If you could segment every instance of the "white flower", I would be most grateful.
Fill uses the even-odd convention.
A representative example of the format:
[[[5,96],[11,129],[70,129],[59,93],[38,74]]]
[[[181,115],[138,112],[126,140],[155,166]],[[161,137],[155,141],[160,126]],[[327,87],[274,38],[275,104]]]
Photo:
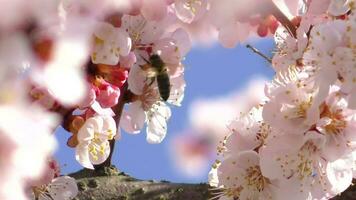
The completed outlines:
[[[91,169],[94,169],[93,164],[97,165],[105,161],[108,157],[110,153],[110,149],[109,140],[112,140],[116,134],[116,124],[114,119],[110,116],[102,116],[98,115],[100,116],[95,116],[90,118],[86,120],[83,126],[79,129],[77,137],[79,142],[76,148],[76,160],[84,167]]]
[[[334,21],[314,26],[311,31],[309,43],[303,57],[303,61],[305,65],[303,71],[309,74],[310,79],[314,81],[315,86],[314,87],[318,89],[318,99],[322,100],[324,98],[328,95],[330,86],[335,83],[338,78],[339,72],[338,68],[342,67],[342,60],[346,59],[347,54],[341,54],[336,52],[345,46],[344,41],[344,36],[346,29],[346,22],[339,20]]]
[[[167,132],[167,121],[171,116],[171,111],[169,107],[164,103],[160,101],[159,101],[152,105],[152,107],[146,112],[147,122],[147,130],[146,128],[147,135],[146,140],[147,138],[148,143],[157,144],[157,143],[161,143],[165,137]]]
[[[302,134],[310,128],[319,118],[319,109],[318,107],[320,102],[316,101],[317,94],[317,90],[309,88],[307,84],[303,82],[296,71],[290,70],[284,74],[280,73],[272,83],[267,86],[266,90],[266,94],[270,99],[263,107],[263,119],[277,131],[288,133]]]
[[[37,186],[36,186],[32,188],[32,195],[31,195],[33,200],[70,200],[77,196],[78,192],[78,188],[75,179],[68,176],[61,176],[52,180],[52,182],[47,185]]]
[[[94,33],[94,49],[91,56],[93,63],[98,64],[117,65],[120,59],[120,56],[127,56],[131,49],[131,40],[127,32],[126,32],[120,28],[116,28],[112,25],[108,23],[104,22],[99,22]]]
[[[218,195],[220,200],[231,199],[231,200],[237,198],[243,200],[258,200],[263,199],[270,200],[275,199],[277,188],[273,182],[262,174],[259,163],[260,159],[258,154],[253,151],[243,151],[241,152],[236,152],[232,155],[223,160],[218,168],[218,174],[219,182],[218,186],[221,186],[222,192]]]
[[[322,106],[321,116],[316,125],[316,129],[322,134],[325,135],[326,141],[326,145],[323,151],[325,158],[329,160],[335,160],[339,158],[349,154],[355,150],[356,144],[356,139],[355,135],[356,127],[356,111],[348,109],[348,105],[346,99],[342,95],[342,94],[337,91],[330,94]]]
[[[191,23],[194,21],[198,20],[201,16],[207,12],[208,8],[208,1],[206,0],[175,0],[174,4],[174,8],[177,16],[180,20],[186,23]]]
[[[288,70],[289,66],[298,67],[301,63],[303,55],[308,43],[308,39],[302,28],[297,29],[297,38],[292,37],[285,28],[281,26],[276,30],[274,38],[276,42],[277,51],[273,57],[272,62],[273,67],[275,71],[279,72],[283,70]]]
[[[160,143],[164,138],[166,134],[167,130],[167,122],[171,115],[170,108],[162,101],[160,99],[157,86],[155,87],[144,85],[141,95],[138,95],[133,103],[129,104],[128,109],[124,113],[121,120],[121,127],[126,131],[130,133],[139,133],[143,127],[145,122],[147,125],[147,130],[146,128],[147,136],[147,141],[150,143]]]
[[[166,135],[167,131],[167,122],[171,115],[170,109],[164,102],[157,100],[148,104],[148,102],[138,100],[130,104],[127,111],[123,115],[121,119],[121,127],[126,131],[130,133],[139,133],[143,127],[145,122],[147,123],[147,127],[146,131],[147,135],[147,142],[154,144],[162,142]]]
[[[275,131],[272,132],[272,129],[270,125],[263,121],[262,114],[263,107],[259,106],[261,107],[256,107],[252,108],[250,112],[243,114],[238,118],[232,121],[228,126],[231,133],[226,139],[226,146],[225,144],[226,151],[224,155],[234,154],[234,152],[238,152],[257,149],[266,143],[267,138],[273,134],[275,136]]]
[[[149,21],[145,19],[142,15],[134,16],[128,15],[124,15],[122,18],[122,24],[121,28],[126,31],[129,35],[132,41],[133,48],[144,47],[149,44],[153,43],[162,37],[165,32],[167,27],[171,21],[169,21],[168,17],[163,20],[158,22],[154,21]]]
[[[352,165],[353,159],[351,156],[347,157],[342,157],[337,160],[332,161],[325,159],[323,152],[325,145],[325,136],[311,130],[304,135],[285,135],[272,138],[267,145],[260,149],[261,165],[262,174],[271,179],[278,179],[280,182],[281,193],[278,195],[289,194],[295,194],[289,199],[306,199],[310,196],[317,199],[330,198],[344,191],[351,184],[352,178]]]
[[[338,16],[345,14],[350,10],[350,6],[349,4],[353,1],[351,0],[331,0],[330,5],[329,3],[328,11],[331,15]]]

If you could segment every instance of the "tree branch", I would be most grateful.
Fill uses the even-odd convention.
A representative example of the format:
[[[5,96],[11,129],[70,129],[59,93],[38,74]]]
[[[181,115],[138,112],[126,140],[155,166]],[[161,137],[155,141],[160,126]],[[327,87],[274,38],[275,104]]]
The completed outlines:
[[[246,48],[253,50],[252,51],[260,56],[270,63],[272,63],[272,59],[268,57],[261,52],[257,49],[249,44],[248,45],[247,43]]]
[[[272,15],[285,27],[292,37],[297,38],[296,29],[297,29],[296,27],[288,18],[277,6],[273,1],[269,1],[271,2],[267,5],[269,5],[269,9]]]
[[[173,183],[166,181],[162,181],[148,180],[146,181],[133,178],[123,172],[119,173],[114,166],[111,167],[103,168],[97,171],[85,169],[69,175],[76,178],[79,190],[79,195],[73,200],[207,200],[214,197],[211,192],[212,188],[207,184],[203,183],[197,184],[191,184]],[[354,185],[340,195],[331,199],[333,200],[353,200],[355,196],[356,186]]]
[[[115,116],[113,117],[116,123],[118,130],[119,128],[119,126],[121,117],[124,107],[125,103],[127,103],[127,96],[129,95],[128,84],[128,83],[127,80],[121,89],[120,94],[121,94],[119,98],[118,103],[113,109]],[[110,167],[111,165],[111,161],[115,146],[115,139],[111,139],[113,140],[110,140],[110,153],[108,158],[102,163],[94,166],[95,170],[100,170],[105,167]]]
[[[85,169],[70,175],[71,176],[77,179],[79,193],[75,200],[166,200],[170,199],[183,200],[205,200],[209,199],[209,187],[206,183],[196,184],[187,184],[173,183],[166,181],[158,181],[152,180],[144,181],[133,178],[123,172],[119,173],[114,166],[109,168],[102,168],[96,171]]]

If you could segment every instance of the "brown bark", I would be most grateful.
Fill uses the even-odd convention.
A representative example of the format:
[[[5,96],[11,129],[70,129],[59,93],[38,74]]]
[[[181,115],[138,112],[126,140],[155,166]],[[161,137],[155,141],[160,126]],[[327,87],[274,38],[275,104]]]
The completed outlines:
[[[192,184],[172,183],[167,181],[141,180],[136,179],[122,172],[121,173],[113,166],[109,167],[105,167],[95,171],[86,169],[77,172],[69,175],[77,179],[78,188],[80,192],[79,193],[75,200],[206,200],[212,198],[210,192],[211,188],[206,183]],[[340,195],[333,198],[332,200],[356,200],[356,186],[354,185]]]

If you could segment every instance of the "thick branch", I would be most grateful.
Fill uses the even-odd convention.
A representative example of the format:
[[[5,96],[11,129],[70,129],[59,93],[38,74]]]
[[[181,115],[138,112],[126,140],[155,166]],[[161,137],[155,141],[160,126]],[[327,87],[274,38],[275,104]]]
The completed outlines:
[[[209,199],[209,186],[203,183],[199,184],[187,184],[171,183],[167,181],[158,181],[152,180],[144,181],[133,178],[124,173],[120,173],[113,167],[109,168],[103,168],[98,171],[94,171],[85,169],[70,175],[71,176],[76,178],[77,180],[79,190],[79,194],[76,198],[76,200],[166,200],[170,199],[181,200],[205,200]]]
[[[158,181],[150,180],[146,181],[135,179],[124,173],[119,173],[115,167],[110,167],[104,168],[98,171],[89,170],[85,169],[70,175],[71,176],[76,178],[80,192],[79,193],[75,200],[206,200],[213,197],[210,193],[211,189],[208,185],[203,183],[199,184],[187,184],[171,183],[167,181]],[[341,195],[334,198],[331,200],[353,200],[356,192],[356,186],[353,185]]]

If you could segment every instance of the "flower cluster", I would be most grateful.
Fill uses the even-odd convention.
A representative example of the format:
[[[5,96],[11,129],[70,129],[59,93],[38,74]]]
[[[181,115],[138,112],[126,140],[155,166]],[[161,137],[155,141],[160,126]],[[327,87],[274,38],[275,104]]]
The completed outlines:
[[[355,20],[356,6],[355,1],[325,1],[316,0],[303,3],[303,11],[299,17],[295,36],[282,27],[278,28],[275,34],[277,49],[272,61],[272,65],[276,72],[275,78],[265,87],[265,94],[268,100],[247,113],[232,121],[229,126],[230,133],[225,139],[219,152],[221,159],[215,163],[210,174],[210,183],[217,187],[216,198],[223,199],[292,199],[329,199],[341,193],[349,187],[355,174],[356,131],[355,84],[356,71],[355,64]]]
[[[0,199],[26,199],[26,189],[30,182],[39,178],[54,150],[55,142],[52,132],[61,124],[71,135],[67,143],[69,147],[75,148],[77,161],[83,166],[92,169],[110,159],[113,141],[120,138],[120,130],[135,134],[146,126],[148,143],[159,143],[165,138],[171,111],[169,105],[180,106],[184,96],[185,85],[183,59],[190,49],[193,41],[205,40],[216,37],[224,47],[232,47],[256,34],[262,37],[274,34],[278,49],[271,62],[277,74],[275,80],[266,87],[267,102],[230,124],[231,136],[227,137],[223,147],[219,149],[225,158],[216,167],[219,179],[218,186],[223,188],[223,196],[228,198],[255,199],[261,196],[272,199],[284,198],[282,193],[298,189],[296,199],[313,198],[328,198],[342,192],[350,184],[355,168],[354,140],[356,99],[355,44],[355,0],[274,1],[260,0],[92,0],[16,0],[2,4],[0,11],[0,120],[1,156],[0,169],[2,180],[0,184]],[[31,184],[34,199],[66,199],[74,197],[76,193],[74,181],[68,177],[52,177],[48,180]]]

